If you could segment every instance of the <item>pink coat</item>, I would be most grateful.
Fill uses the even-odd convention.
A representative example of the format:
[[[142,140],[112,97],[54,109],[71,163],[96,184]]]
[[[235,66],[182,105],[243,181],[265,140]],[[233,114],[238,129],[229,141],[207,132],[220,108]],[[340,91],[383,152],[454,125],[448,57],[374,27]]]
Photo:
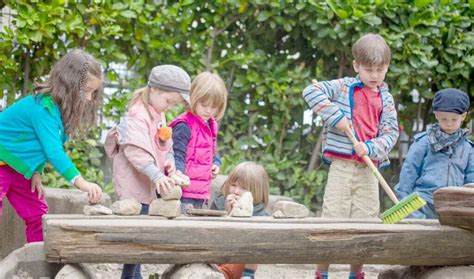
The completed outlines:
[[[218,124],[213,118],[209,119],[209,125],[198,116],[195,115],[190,112],[186,112],[174,120],[169,126],[172,127],[178,123],[183,122],[187,124],[192,132],[187,146],[185,164],[185,174],[190,178],[191,182],[190,187],[183,188],[183,198],[188,198],[209,200],[210,196],[211,180],[211,171],[213,164],[213,158],[215,153],[215,149],[218,129]]]
[[[166,142],[161,144],[156,141],[155,137],[158,128],[166,122],[164,113],[158,114],[150,105],[149,110],[153,118],[153,120],[145,109],[145,105],[139,101],[129,108],[127,116],[121,121],[119,125],[113,128],[108,132],[105,143],[105,150],[108,156],[113,162],[113,178],[116,194],[119,199],[134,199],[139,202],[146,204],[150,204],[152,200],[156,198],[154,183],[145,175],[139,171],[144,163],[149,161],[154,160],[158,168],[163,172],[167,153],[171,150],[172,144],[171,139]],[[126,155],[124,151],[128,147],[132,147],[127,150],[137,150],[141,151],[134,156],[133,152]],[[142,156],[146,154],[150,156]]]

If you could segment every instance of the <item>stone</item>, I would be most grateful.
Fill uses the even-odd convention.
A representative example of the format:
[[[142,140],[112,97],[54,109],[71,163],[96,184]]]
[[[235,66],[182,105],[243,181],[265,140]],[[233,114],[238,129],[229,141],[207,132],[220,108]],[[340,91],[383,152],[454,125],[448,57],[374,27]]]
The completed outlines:
[[[275,213],[273,215],[274,218],[300,218],[308,217],[310,212],[309,213],[309,209],[305,206],[301,204],[289,201],[280,201],[276,202],[273,208]],[[280,212],[284,215],[282,217],[280,213],[276,214],[275,215],[276,212]]]
[[[169,218],[174,218],[179,216],[181,212],[181,201],[179,200],[170,200],[156,199],[151,202],[149,209],[149,215],[162,216]]]
[[[251,193],[250,192],[246,192],[242,194],[242,195],[236,202],[234,206],[229,215],[229,216],[236,217],[251,217],[253,214],[253,198]]]
[[[111,211],[112,209],[113,214],[120,215],[138,215],[140,214],[142,205],[138,202],[132,199],[123,199],[125,200],[121,200],[114,202],[111,206]]]
[[[169,176],[175,183],[175,185],[182,187],[186,187],[190,186],[190,178],[179,171],[176,171]]]
[[[86,273],[82,271],[82,270],[79,266],[75,265],[67,264],[69,265],[66,265],[59,271],[55,277],[55,279],[88,279],[89,277]]]
[[[433,279],[444,278],[469,279],[473,278],[474,270],[474,266],[392,266],[380,272],[378,276],[378,279],[421,279]]]
[[[177,265],[171,265],[168,269],[163,272],[161,279],[192,279],[196,278],[209,279],[225,279],[225,276],[216,269],[212,265],[199,263],[193,263],[195,264]]]
[[[83,211],[85,215],[111,215],[113,214],[112,210],[102,205],[98,204],[94,205],[85,205]]]
[[[166,200],[179,200],[182,196],[182,188],[178,186],[174,186],[170,192],[166,195],[161,194],[161,199]]]
[[[286,217],[284,213],[280,210],[276,210],[278,211],[273,212],[272,216],[275,218],[284,218]]]
[[[20,248],[15,250],[0,261],[0,278],[19,278],[23,279],[30,278],[40,278],[44,277],[49,278],[54,278],[54,276],[63,266],[63,264],[49,263],[46,260],[44,245],[44,242],[32,242],[34,243],[29,243]]]

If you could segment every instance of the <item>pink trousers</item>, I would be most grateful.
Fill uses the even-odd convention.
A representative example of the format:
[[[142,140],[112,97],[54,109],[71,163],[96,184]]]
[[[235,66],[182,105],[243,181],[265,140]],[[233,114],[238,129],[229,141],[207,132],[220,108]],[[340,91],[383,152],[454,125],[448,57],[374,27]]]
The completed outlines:
[[[0,218],[2,215],[2,210],[3,206],[2,202],[4,197],[6,197],[19,216],[24,220],[26,227],[26,236],[27,242],[34,242],[43,241],[42,222],[42,216],[48,212],[48,207],[44,197],[38,198],[38,191],[31,192],[31,180],[26,179],[23,175],[6,165],[0,165]]]

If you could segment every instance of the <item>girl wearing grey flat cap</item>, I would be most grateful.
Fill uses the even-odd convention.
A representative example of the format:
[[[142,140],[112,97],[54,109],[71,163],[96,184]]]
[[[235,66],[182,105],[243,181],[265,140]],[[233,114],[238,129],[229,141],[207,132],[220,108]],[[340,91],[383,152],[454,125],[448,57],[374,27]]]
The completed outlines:
[[[411,145],[401,171],[399,183],[395,187],[398,198],[402,199],[415,191],[427,202],[426,206],[411,215],[414,218],[438,219],[438,215],[434,209],[433,194],[438,189],[449,186],[461,186],[474,183],[474,152],[473,143],[468,138],[468,131],[461,128],[463,122],[470,107],[470,100],[466,93],[460,90],[451,88],[438,91],[434,96],[432,109],[438,122],[430,126],[426,131],[414,136],[415,142]]]
[[[114,185],[117,196],[120,200],[127,199],[132,199],[142,204],[141,214],[148,214],[150,203],[157,198],[157,194],[166,195],[171,192],[175,185],[174,180],[166,175],[175,173],[175,164],[172,147],[171,128],[166,126],[165,112],[182,102],[189,103],[190,77],[182,68],[172,65],[161,65],[153,68],[149,77],[148,85],[135,91],[134,96],[130,102],[127,114],[118,125],[110,130],[107,136],[105,144],[106,153],[113,160],[113,171]],[[122,273],[122,278],[141,278],[140,265],[136,264],[125,264]]]

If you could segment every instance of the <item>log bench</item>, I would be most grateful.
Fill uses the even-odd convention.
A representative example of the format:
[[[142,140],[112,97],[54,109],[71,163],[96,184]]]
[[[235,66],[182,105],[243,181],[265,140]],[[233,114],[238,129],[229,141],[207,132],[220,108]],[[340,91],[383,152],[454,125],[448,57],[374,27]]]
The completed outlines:
[[[378,220],[306,218],[302,219],[275,219],[271,217],[234,218],[228,217],[180,217],[171,220],[154,216],[115,216],[55,215],[45,215],[43,220],[46,257],[48,262],[61,263],[154,263],[159,264],[200,263],[284,263],[289,264],[322,263],[357,264],[446,265],[474,264],[474,233],[468,230],[441,225],[435,220],[407,220],[397,224],[383,224]]]

